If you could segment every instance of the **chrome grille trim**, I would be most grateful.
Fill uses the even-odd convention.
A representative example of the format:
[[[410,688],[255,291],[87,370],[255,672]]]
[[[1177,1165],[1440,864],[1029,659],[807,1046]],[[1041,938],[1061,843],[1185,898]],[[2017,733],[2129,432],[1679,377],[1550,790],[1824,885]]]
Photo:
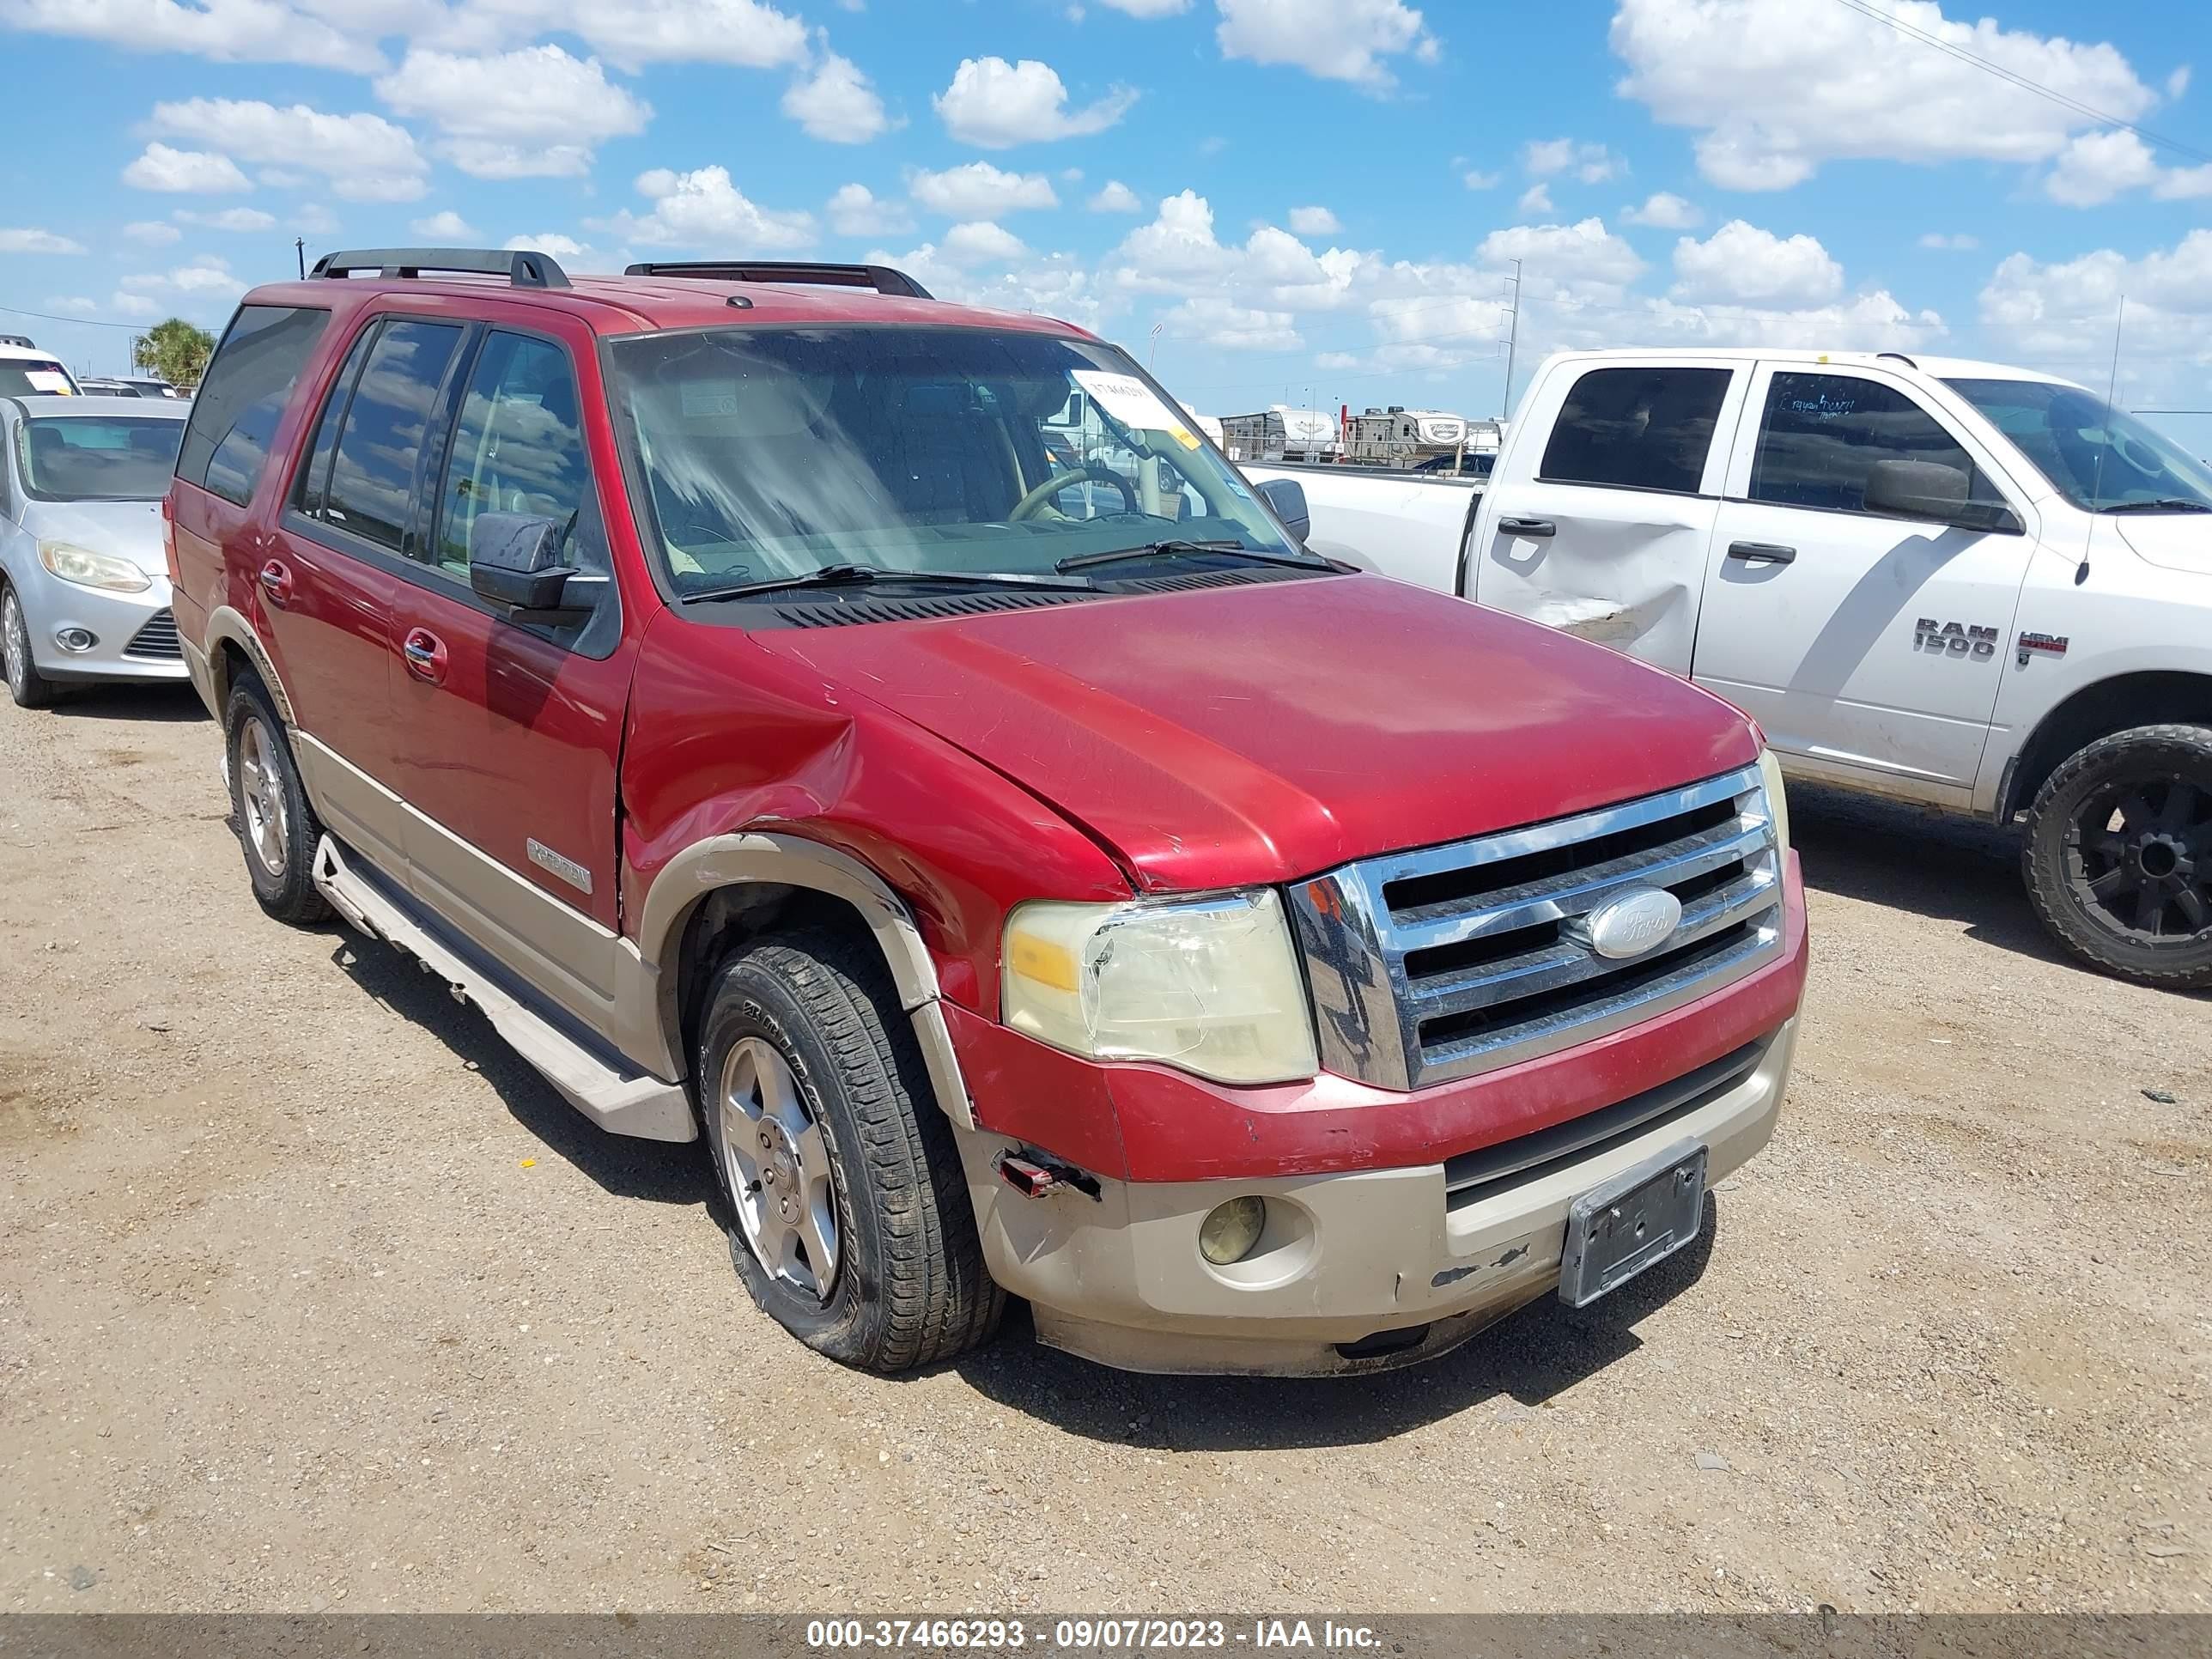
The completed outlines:
[[[1462,1078],[1594,1040],[1683,1006],[1746,975],[1781,952],[1781,861],[1760,771],[1755,765],[1683,787],[1570,817],[1451,844],[1362,860],[1291,886],[1290,906],[1312,992],[1322,1063],[1328,1070],[1383,1087],[1405,1091]],[[1636,888],[1680,889],[1681,922],[1659,948],[1638,958],[1602,958],[1562,927]],[[1404,884],[1439,878],[1465,892],[1393,906]],[[1483,870],[1526,858],[1550,866],[1537,873],[1484,889]],[[1431,1024],[1456,1020],[1466,1029],[1431,1031]],[[1471,961],[1424,959],[1457,950]]]

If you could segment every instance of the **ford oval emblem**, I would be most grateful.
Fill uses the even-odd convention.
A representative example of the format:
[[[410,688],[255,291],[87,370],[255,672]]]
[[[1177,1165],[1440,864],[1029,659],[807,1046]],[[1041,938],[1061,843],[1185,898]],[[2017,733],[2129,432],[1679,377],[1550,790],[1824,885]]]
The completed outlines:
[[[1576,930],[1595,954],[1612,960],[1641,956],[1665,943],[1675,933],[1681,917],[1681,903],[1672,893],[1660,889],[1637,889],[1616,897],[1586,915]]]

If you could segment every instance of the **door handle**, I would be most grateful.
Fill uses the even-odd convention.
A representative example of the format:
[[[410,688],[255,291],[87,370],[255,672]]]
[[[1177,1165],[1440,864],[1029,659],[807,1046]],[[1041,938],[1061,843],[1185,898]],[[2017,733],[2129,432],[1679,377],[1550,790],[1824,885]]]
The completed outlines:
[[[278,561],[271,560],[264,564],[259,573],[260,584],[273,603],[281,607],[288,603],[293,592],[294,579],[289,567]]]
[[[447,652],[443,641],[426,629],[416,628],[409,631],[403,641],[403,656],[410,674],[433,685],[442,683],[447,665]]]
[[[1548,538],[1556,535],[1556,522],[1547,520],[1536,520],[1509,517],[1499,520],[1498,531],[1506,535],[1533,538]]]
[[[1785,564],[1794,562],[1797,550],[1789,545],[1743,541],[1731,543],[1725,555],[1729,559],[1752,562]]]

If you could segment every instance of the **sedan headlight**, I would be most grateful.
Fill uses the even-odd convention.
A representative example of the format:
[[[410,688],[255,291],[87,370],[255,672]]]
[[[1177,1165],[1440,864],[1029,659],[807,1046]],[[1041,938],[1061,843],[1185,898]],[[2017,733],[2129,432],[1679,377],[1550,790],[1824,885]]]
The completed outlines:
[[[63,541],[41,541],[39,544],[40,561],[49,572],[68,582],[91,588],[123,592],[143,592],[151,586],[150,577],[135,562],[112,555],[95,552]]]
[[[1007,1024],[1054,1046],[1096,1059],[1158,1060],[1232,1085],[1278,1082],[1311,1077],[1318,1066],[1303,981],[1279,896],[1269,889],[1188,901],[1097,904],[1036,902],[1018,906],[1006,922],[1001,995]]]
[[[1784,778],[1780,764],[1772,750],[1762,750],[1759,763],[1764,789],[1775,831],[1778,852],[1786,854],[1790,845],[1790,824]]]

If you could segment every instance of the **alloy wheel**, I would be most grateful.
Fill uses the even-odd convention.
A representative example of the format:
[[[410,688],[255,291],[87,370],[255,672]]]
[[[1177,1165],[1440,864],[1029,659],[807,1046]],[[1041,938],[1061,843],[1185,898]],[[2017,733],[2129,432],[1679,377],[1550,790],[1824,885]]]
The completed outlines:
[[[29,665],[27,632],[20,603],[11,588],[0,599],[0,668],[3,668],[10,691],[20,696],[25,685]]]
[[[769,1274],[825,1304],[835,1282],[839,1260],[838,1227],[828,1141],[808,1109],[794,1073],[783,1056],[764,1038],[749,1036],[734,1043],[725,1062],[719,1096],[718,1127],[738,1224],[749,1247]]]
[[[2090,793],[2068,827],[2064,847],[2065,878],[2077,898],[2103,925],[2141,943],[2170,945],[2190,942],[2212,928],[2212,781],[2169,775],[2118,780]]]
[[[261,719],[250,717],[242,726],[239,747],[240,810],[247,840],[256,857],[270,876],[280,878],[285,873],[289,837],[289,825],[283,784],[274,760],[274,745]]]

